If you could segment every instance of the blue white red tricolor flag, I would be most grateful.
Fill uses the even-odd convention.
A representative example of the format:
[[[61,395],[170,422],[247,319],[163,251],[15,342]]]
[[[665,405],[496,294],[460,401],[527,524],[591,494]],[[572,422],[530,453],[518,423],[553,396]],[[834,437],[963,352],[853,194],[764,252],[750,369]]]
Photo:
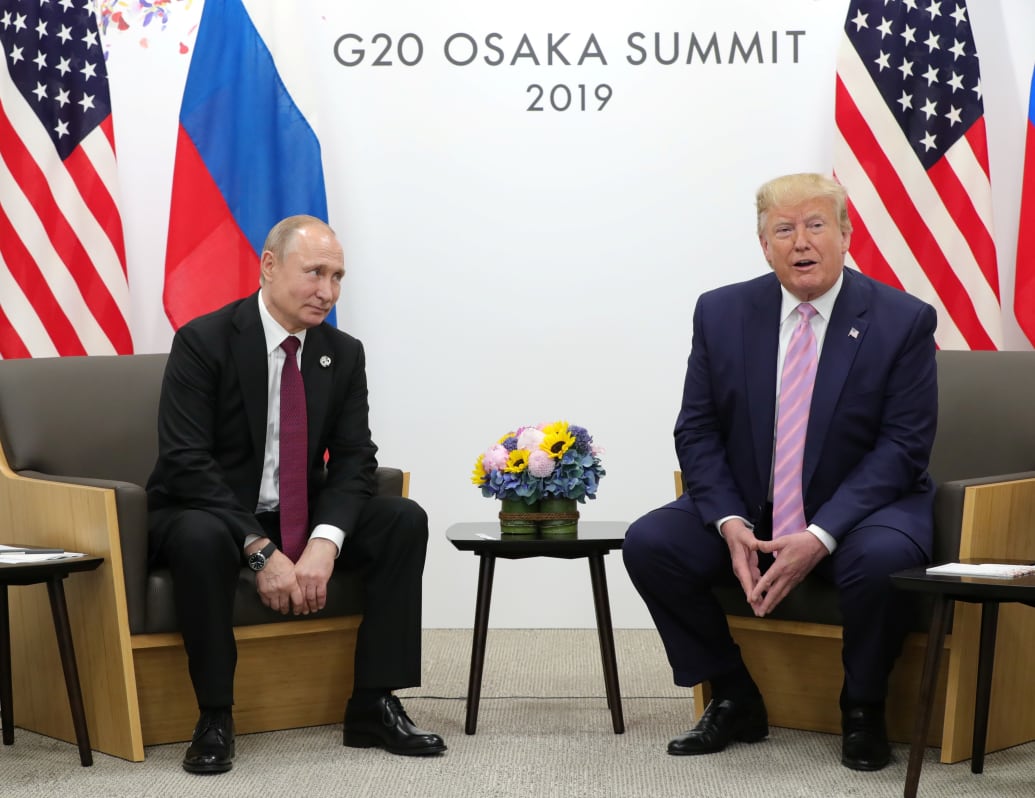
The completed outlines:
[[[171,202],[163,297],[166,314],[175,329],[194,317],[254,291],[258,286],[259,258],[267,231],[280,219],[302,212],[327,220],[326,197],[319,140],[286,87],[277,66],[278,58],[306,58],[302,43],[277,34],[281,27],[275,26],[261,35],[241,0],[206,0],[182,101]],[[288,14],[293,4],[278,4]]]
[[[851,0],[837,62],[835,110],[836,126],[834,172],[848,191],[853,227],[848,261],[867,274],[908,291],[933,305],[938,310],[937,344],[944,349],[1001,349],[1003,331],[997,263],[992,228],[990,179],[979,64],[965,1]]]
[[[1026,128],[1026,141],[1017,248],[1014,311],[1019,325],[1031,342],[1035,345],[1035,69],[1033,71]]]
[[[129,295],[121,218],[117,203],[117,175],[108,79],[92,0],[51,0],[47,2],[0,0],[0,47],[4,51],[0,68],[0,358],[39,356],[130,353],[134,350],[128,321]]]

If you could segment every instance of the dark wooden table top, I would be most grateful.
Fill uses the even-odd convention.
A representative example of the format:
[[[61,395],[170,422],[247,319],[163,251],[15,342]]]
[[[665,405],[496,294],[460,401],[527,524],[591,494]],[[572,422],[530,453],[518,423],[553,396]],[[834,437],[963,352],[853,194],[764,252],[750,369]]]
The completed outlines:
[[[495,555],[499,557],[529,557],[534,556],[577,557],[606,552],[621,548],[628,526],[627,522],[607,521],[579,521],[577,533],[552,535],[539,532],[532,534],[516,534],[502,533],[498,522],[473,522],[452,524],[446,531],[446,536],[458,550]]]
[[[0,584],[17,585],[24,585],[33,584],[45,581],[56,575],[63,576],[73,572],[87,571],[95,569],[102,564],[105,558],[85,554],[77,557],[68,557],[23,563],[10,563],[0,562]]]
[[[1013,601],[1029,603],[1035,602],[1035,574],[1009,578],[997,578],[936,574],[926,574],[926,565],[894,573],[891,578],[896,587],[907,590],[933,594],[941,594],[962,600],[983,601]],[[1009,564],[1032,564],[1029,562],[1016,562],[997,560]],[[975,560],[966,562],[991,562]]]

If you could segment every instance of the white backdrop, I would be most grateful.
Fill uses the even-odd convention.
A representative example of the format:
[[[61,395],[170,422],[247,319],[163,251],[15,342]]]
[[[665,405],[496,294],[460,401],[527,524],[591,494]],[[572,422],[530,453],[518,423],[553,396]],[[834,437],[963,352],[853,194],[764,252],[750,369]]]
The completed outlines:
[[[431,538],[424,581],[426,627],[464,627],[472,622],[477,560],[447,544],[444,531],[452,522],[493,519],[499,507],[469,483],[476,455],[515,425],[562,419],[587,427],[605,450],[600,497],[582,508],[583,519],[632,519],[672,498],[672,428],[680,397],[693,303],[702,290],[759,274],[765,267],[754,236],[753,195],[758,184],[779,173],[832,168],[834,62],[849,0],[667,0],[486,3],[475,0],[313,0],[292,4],[248,1],[265,35],[299,29],[297,57],[278,66],[322,140],[331,222],[344,242],[347,272],[338,324],[362,339],[367,349],[373,429],[382,462],[412,471],[411,495],[430,512]],[[137,351],[165,351],[173,334],[161,310],[161,283],[178,109],[202,2],[189,0],[169,6],[166,28],[126,11],[124,29],[107,31]],[[1006,336],[1011,348],[1029,347],[1010,316],[1028,83],[1035,56],[1035,9],[1029,0],[971,0],[969,4],[982,70]],[[518,627],[593,626],[589,579],[585,561],[501,561],[497,567],[492,624]],[[625,575],[619,553],[607,558],[614,622],[619,626],[650,626],[649,616]],[[691,33],[705,47],[714,32],[723,63],[685,64]],[[335,42],[346,33],[363,38],[363,62],[347,67],[335,58]],[[664,66],[652,56],[655,31],[667,60],[678,33],[680,59]],[[735,39],[747,48],[757,33],[758,49],[730,59]],[[536,94],[533,83],[544,87],[543,111],[526,111]],[[350,38],[337,51],[344,61],[356,60]],[[550,63],[548,43],[565,34]],[[628,43],[637,31],[646,55]]]

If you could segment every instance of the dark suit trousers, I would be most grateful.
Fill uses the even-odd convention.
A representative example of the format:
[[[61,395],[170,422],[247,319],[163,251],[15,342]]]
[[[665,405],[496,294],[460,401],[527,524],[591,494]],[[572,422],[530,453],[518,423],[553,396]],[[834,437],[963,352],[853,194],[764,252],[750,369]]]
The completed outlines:
[[[417,503],[400,497],[373,497],[365,503],[355,530],[347,538],[335,567],[363,574],[363,620],[358,630],[355,660],[355,688],[397,688],[420,684],[422,579],[428,536],[427,515]],[[190,673],[199,707],[230,706],[234,700],[234,676],[237,654],[232,625],[234,597],[244,554],[224,523],[212,514],[198,509],[164,509],[150,515],[149,555],[152,566],[169,566],[172,575],[178,620],[188,658]],[[267,530],[276,541],[276,528]]]
[[[676,684],[689,687],[734,670],[743,660],[731,636],[725,615],[711,588],[719,583],[736,584],[727,545],[713,525],[704,526],[693,503],[685,496],[636,520],[630,527],[623,546],[623,558],[631,580],[647,604],[664,643]],[[822,560],[815,572],[837,585],[844,632],[842,659],[845,673],[845,693],[848,700],[862,702],[883,701],[887,691],[887,679],[907,632],[909,597],[892,587],[888,575],[898,570],[926,563],[925,554],[901,531],[884,526],[867,525],[865,521],[841,539],[833,555]],[[760,555],[760,566],[763,573],[773,561],[770,555]],[[755,529],[760,538],[767,536],[768,522]]]

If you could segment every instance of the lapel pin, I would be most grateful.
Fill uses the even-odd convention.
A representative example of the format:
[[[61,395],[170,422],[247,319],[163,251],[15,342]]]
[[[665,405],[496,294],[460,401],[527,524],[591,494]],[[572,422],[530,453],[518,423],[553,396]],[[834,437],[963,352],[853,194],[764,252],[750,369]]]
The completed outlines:
[[[859,332],[855,327],[851,328],[849,332],[849,336],[852,338],[858,338],[859,334]]]
[[[330,357],[325,355],[320,358],[319,363],[321,367],[326,368],[330,366],[332,361]]]

